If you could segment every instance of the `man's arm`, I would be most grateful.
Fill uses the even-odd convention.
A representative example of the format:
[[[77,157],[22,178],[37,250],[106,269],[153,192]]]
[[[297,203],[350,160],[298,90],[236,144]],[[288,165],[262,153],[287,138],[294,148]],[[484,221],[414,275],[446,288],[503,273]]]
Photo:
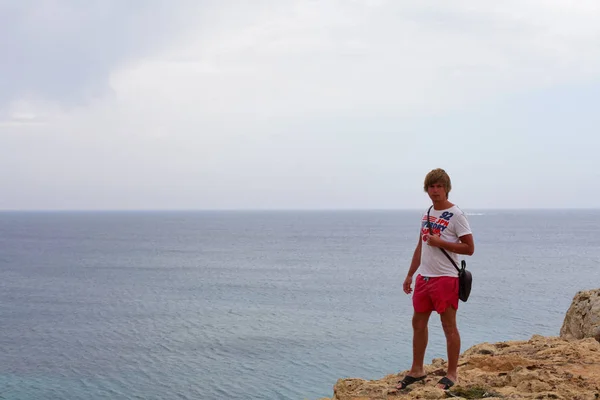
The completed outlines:
[[[408,294],[412,292],[411,283],[412,285],[413,276],[416,271],[420,265],[421,261],[421,253],[422,241],[421,236],[419,233],[418,243],[413,254],[412,260],[407,275],[403,284],[403,288],[404,292]]]
[[[448,251],[455,253],[469,256],[473,255],[475,249],[474,242],[472,234],[468,234],[460,237],[460,242],[456,243],[448,242],[443,240],[439,237],[434,235],[428,235],[427,240],[427,244],[434,247],[440,247]]]

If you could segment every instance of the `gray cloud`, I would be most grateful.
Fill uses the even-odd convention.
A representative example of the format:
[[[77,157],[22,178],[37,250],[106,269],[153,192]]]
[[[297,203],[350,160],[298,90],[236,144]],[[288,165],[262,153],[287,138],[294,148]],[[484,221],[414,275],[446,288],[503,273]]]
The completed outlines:
[[[423,200],[422,177],[430,168],[443,166],[456,178],[454,200],[467,207],[592,207],[600,189],[588,184],[598,179],[594,150],[598,145],[597,114],[600,50],[597,3],[590,2],[515,0],[494,4],[473,0],[428,3],[367,0],[310,2],[305,0],[196,2],[139,2],[121,6],[116,1],[85,4],[56,0],[50,13],[35,1],[2,6],[1,47],[11,60],[0,65],[4,87],[0,106],[8,104],[7,118],[0,117],[0,184],[5,194],[0,200],[0,209],[173,208],[388,208],[421,207]]]
[[[167,2],[159,0],[133,1],[106,0],[98,1],[58,0],[54,1],[32,0],[0,2],[0,51],[3,61],[0,65],[0,108],[15,99],[23,96],[40,98],[68,106],[78,104],[90,97],[106,94],[109,72],[115,66],[156,51],[194,23],[201,15],[194,12],[195,8],[185,1]]]

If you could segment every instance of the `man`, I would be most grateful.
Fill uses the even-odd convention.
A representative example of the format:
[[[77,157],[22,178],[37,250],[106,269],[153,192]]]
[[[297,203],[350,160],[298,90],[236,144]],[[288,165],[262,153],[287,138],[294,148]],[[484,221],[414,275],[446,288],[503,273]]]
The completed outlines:
[[[471,256],[474,252],[474,240],[469,224],[463,212],[447,199],[451,189],[450,176],[442,169],[434,169],[425,176],[424,189],[428,194],[433,203],[429,217],[426,212],[422,219],[420,236],[403,286],[404,293],[413,293],[411,286],[414,274],[419,271],[415,281],[413,300],[414,315],[412,320],[413,330],[413,359],[410,371],[398,384],[397,389],[403,389],[411,384],[426,379],[423,362],[428,339],[428,321],[433,310],[439,313],[447,344],[448,367],[446,375],[438,382],[437,387],[446,390],[453,386],[457,381],[457,367],[460,350],[460,337],[456,324],[456,314],[458,307],[458,271],[440,249],[444,249],[459,265],[458,254]]]

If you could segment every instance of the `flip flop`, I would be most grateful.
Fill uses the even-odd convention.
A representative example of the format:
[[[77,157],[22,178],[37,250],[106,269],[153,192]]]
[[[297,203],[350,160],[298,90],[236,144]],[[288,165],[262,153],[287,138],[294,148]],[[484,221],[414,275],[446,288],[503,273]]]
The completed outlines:
[[[451,387],[454,386],[454,382],[449,379],[450,378],[444,377],[443,378],[439,380],[437,384],[441,384],[444,385],[443,390],[447,390]]]
[[[419,377],[414,377],[406,375],[401,381],[399,381],[397,386],[396,387],[397,390],[401,390],[405,389],[410,385],[417,382],[422,381],[428,376],[426,375]],[[402,387],[398,386],[402,385]]]

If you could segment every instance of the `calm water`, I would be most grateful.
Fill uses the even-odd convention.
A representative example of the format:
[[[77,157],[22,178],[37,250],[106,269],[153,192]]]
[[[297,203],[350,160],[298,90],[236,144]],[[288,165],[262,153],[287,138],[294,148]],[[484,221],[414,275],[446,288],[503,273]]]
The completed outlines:
[[[338,377],[376,378],[409,368],[411,349],[411,300],[400,288],[417,241],[420,215],[418,211],[356,212],[228,212],[0,213],[0,399],[314,399],[332,396],[332,388]],[[475,277],[470,302],[460,304],[459,322],[464,350],[478,342],[527,339],[533,334],[558,335],[564,314],[577,290],[600,287],[600,211],[467,211],[476,238],[476,254],[466,260]],[[426,362],[445,355],[445,343],[438,318],[432,318]]]

